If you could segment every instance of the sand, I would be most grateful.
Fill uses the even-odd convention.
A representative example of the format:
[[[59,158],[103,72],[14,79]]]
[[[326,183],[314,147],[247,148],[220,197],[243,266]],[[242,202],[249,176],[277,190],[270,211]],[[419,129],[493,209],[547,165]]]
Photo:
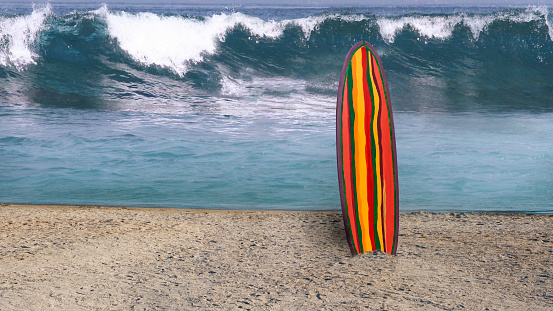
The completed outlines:
[[[347,310],[354,309],[387,310],[553,310],[553,215],[492,214],[402,213],[400,220],[401,231],[397,257],[379,252],[350,257],[340,212],[238,211],[13,205],[1,204],[0,209],[0,310],[188,310],[192,309],[311,310]]]

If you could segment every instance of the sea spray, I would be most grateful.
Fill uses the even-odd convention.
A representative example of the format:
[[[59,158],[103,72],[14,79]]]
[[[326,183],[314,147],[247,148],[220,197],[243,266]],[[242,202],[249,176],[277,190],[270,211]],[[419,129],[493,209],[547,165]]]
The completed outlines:
[[[482,32],[487,30],[490,25],[495,22],[505,22],[515,24],[525,24],[533,22],[539,22],[547,27],[550,39],[553,39],[551,35],[552,31],[549,23],[547,7],[536,7],[532,6],[522,10],[511,10],[501,11],[490,14],[473,14],[461,13],[445,15],[429,15],[431,16],[420,15],[378,18],[377,20],[382,38],[388,42],[393,43],[397,35],[403,31],[407,27],[417,32],[419,35],[428,39],[434,38],[444,40],[449,38],[453,35],[453,31],[459,27],[468,27],[470,30],[474,39],[478,40]]]
[[[266,22],[258,18],[236,13],[229,15],[222,13],[203,18],[193,18],[177,16],[162,16],[150,13],[143,13],[133,14],[122,12],[110,13],[105,5],[98,13],[105,17],[110,37],[116,39],[121,48],[127,52],[133,59],[146,65],[156,65],[170,68],[181,76],[186,73],[189,63],[202,61],[205,55],[215,54],[217,47],[217,43],[225,41],[226,33],[239,25],[244,25],[256,36],[274,38],[282,35],[282,27],[276,22]]]
[[[334,14],[278,21],[272,20],[264,20],[237,12],[229,14],[222,13],[204,17],[172,16],[157,15],[152,13],[140,13],[134,14],[123,12],[111,12],[105,6],[94,12],[106,19],[109,35],[117,41],[121,48],[127,52],[133,59],[146,65],[156,65],[170,68],[182,77],[188,71],[188,64],[201,62],[205,56],[216,53],[218,44],[225,41],[226,37],[236,28],[245,28],[253,37],[275,39],[283,36],[285,29],[292,26],[301,27],[305,40],[309,40],[311,33],[318,25],[327,20],[341,20],[353,22],[364,19],[362,15],[342,16]]]
[[[28,15],[16,16],[0,16],[0,66],[7,67],[13,67],[17,70],[22,70],[28,65],[35,64],[38,57],[37,51],[36,41],[40,34],[45,28],[45,22],[48,16],[52,14],[51,6],[48,4],[42,8],[34,7],[32,13]]]

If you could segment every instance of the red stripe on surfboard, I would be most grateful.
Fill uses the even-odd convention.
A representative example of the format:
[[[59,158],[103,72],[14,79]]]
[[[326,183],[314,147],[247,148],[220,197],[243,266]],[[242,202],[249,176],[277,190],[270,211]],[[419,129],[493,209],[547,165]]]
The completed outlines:
[[[368,212],[369,233],[372,250],[376,250],[374,227],[374,187],[372,158],[370,122],[373,108],[373,103],[370,95],[368,83],[368,79],[363,79],[363,87],[365,107],[365,134],[366,140],[365,149],[367,173],[367,190]],[[361,48],[362,56],[363,77],[367,77],[368,66],[367,59],[367,50],[364,46]]]
[[[381,151],[381,165],[383,172],[382,177],[386,198],[385,206],[382,207],[386,210],[386,217],[383,221],[385,242],[385,252],[391,253],[393,251],[394,229],[395,204],[394,189],[395,186],[393,170],[394,161],[393,163],[391,133],[388,105],[385,95],[382,81],[376,58],[371,55],[371,59],[373,66],[373,71],[379,94],[381,94],[381,102],[380,129],[382,138],[381,141],[382,146]]]
[[[380,186],[381,196],[379,199],[379,205],[374,208],[379,208],[380,216],[380,222],[382,235],[382,239],[381,250],[386,252],[386,247],[385,222],[384,201],[383,197],[384,195],[383,191],[384,185],[382,153],[382,126],[381,122],[382,108],[382,99],[380,94],[378,88],[373,91],[375,92],[379,98],[379,105],[378,114],[376,117],[377,133],[373,134],[378,137],[379,167],[375,168],[379,170],[380,182]],[[375,63],[374,65],[372,54],[370,59],[372,70],[371,74],[376,85],[378,77],[375,72]]]
[[[344,175],[344,180],[346,196],[347,210],[350,222],[350,225],[354,246],[358,254],[361,253],[358,236],[356,221],[353,187],[353,175],[351,152],[351,135],[350,130],[351,126],[350,122],[349,99],[347,89],[347,75],[345,81],[345,86],[343,94],[342,107],[343,105],[342,120],[342,143],[343,147],[342,162],[343,162],[342,167]]]

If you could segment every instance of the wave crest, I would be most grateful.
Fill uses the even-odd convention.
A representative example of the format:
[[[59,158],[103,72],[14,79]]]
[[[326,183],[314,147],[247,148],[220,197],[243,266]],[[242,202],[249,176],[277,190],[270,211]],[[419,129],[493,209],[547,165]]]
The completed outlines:
[[[281,20],[264,19],[240,13],[217,13],[204,16],[168,15],[143,12],[129,13],[122,11],[110,11],[106,5],[95,11],[72,12],[62,16],[54,16],[49,5],[22,16],[0,16],[0,77],[13,70],[22,70],[42,58],[41,64],[46,72],[69,63],[72,68],[85,67],[119,71],[121,67],[113,64],[138,65],[133,70],[141,71],[152,66],[154,70],[148,72],[175,78],[175,74],[201,88],[216,89],[222,85],[223,93],[233,94],[232,82],[245,67],[254,73],[294,77],[323,77],[336,71],[343,58],[343,54],[355,41],[366,40],[375,45],[383,58],[390,58],[388,63],[399,68],[425,68],[426,55],[435,54],[446,68],[448,56],[458,52],[458,45],[467,47],[465,56],[479,63],[483,59],[492,62],[499,61],[497,55],[487,55],[487,51],[496,50],[506,46],[514,47],[503,52],[504,61],[515,61],[528,65],[537,60],[545,64],[553,63],[553,35],[547,7],[530,7],[519,9],[506,9],[488,13],[466,13],[416,14],[385,16],[344,12]],[[424,42],[407,42],[414,37],[438,39],[427,47]],[[217,83],[224,75],[232,78],[228,83]]]
[[[487,15],[470,15],[463,13],[446,16],[409,16],[385,18],[379,18],[376,22],[380,29],[380,33],[383,39],[389,43],[393,43],[397,35],[401,33],[406,27],[410,27],[424,37],[443,40],[451,37],[455,28],[459,26],[465,26],[469,28],[474,39],[478,40],[482,32],[488,29],[491,24],[498,21],[505,21],[515,23],[526,23],[539,21],[543,21],[548,28],[549,37],[553,40],[553,32],[548,19],[548,9],[544,6],[530,6],[522,11],[514,10],[502,11]]]
[[[253,36],[275,39],[283,36],[286,27],[291,26],[301,27],[305,40],[309,40],[311,34],[320,24],[329,19],[342,19],[346,21],[358,21],[365,18],[360,15],[344,17],[337,14],[279,21],[265,20],[240,13],[227,14],[223,13],[213,15],[202,19],[177,16],[166,16],[149,13],[142,13],[110,12],[105,5],[101,9],[94,12],[105,18],[109,35],[116,40],[121,48],[134,60],[148,66],[155,65],[169,68],[181,76],[187,72],[190,64],[202,61],[206,55],[211,55],[215,53],[219,42],[224,42],[228,33],[236,27],[241,26],[248,30]]]
[[[33,46],[40,32],[45,29],[45,22],[48,16],[52,14],[51,6],[48,4],[41,8],[33,7],[33,12],[29,15],[11,17],[0,17],[0,65],[4,67],[14,66],[18,71],[30,64],[36,64],[36,59],[38,56],[35,52]]]

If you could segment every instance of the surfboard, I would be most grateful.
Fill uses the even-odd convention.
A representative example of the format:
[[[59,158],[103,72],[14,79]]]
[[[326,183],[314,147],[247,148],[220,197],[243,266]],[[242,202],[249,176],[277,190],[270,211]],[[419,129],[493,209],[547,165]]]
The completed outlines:
[[[387,82],[381,61],[373,46],[362,40],[354,45],[347,54],[340,77],[337,102],[336,143],[339,187],[343,217],[347,239],[352,255],[378,250],[390,254],[396,254],[398,240],[399,208],[398,180],[395,137],[392,107]]]

